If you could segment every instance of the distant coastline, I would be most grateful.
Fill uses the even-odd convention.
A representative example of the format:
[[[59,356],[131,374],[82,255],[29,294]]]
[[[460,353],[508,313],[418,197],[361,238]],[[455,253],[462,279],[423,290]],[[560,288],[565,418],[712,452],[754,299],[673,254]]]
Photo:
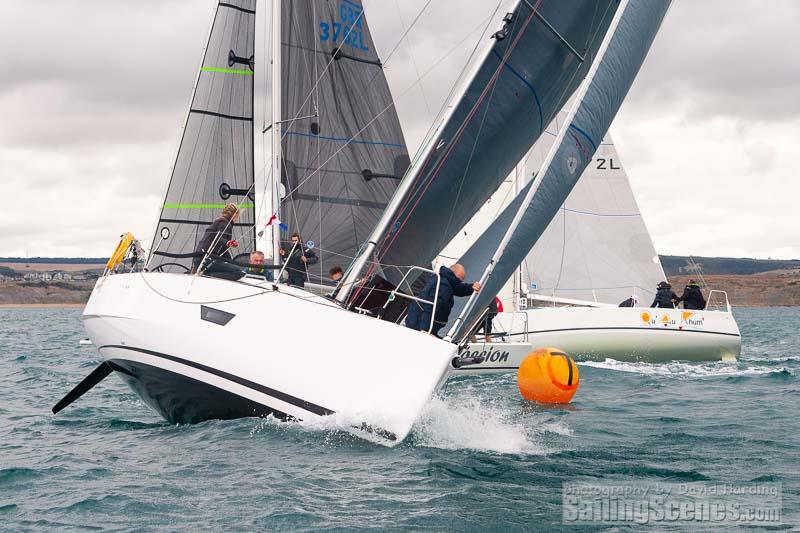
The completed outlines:
[[[82,308],[85,306],[85,302],[81,303],[32,303],[26,304],[22,303],[6,304],[0,304],[0,309],[27,308]]]
[[[689,279],[695,279],[715,290],[725,291],[731,304],[736,307],[800,306],[800,260],[771,260],[669,256],[660,256],[672,288],[679,294]],[[23,258],[0,258],[0,308],[21,307],[81,307],[87,302],[97,278],[102,274],[105,260],[97,258],[32,258],[29,263]]]

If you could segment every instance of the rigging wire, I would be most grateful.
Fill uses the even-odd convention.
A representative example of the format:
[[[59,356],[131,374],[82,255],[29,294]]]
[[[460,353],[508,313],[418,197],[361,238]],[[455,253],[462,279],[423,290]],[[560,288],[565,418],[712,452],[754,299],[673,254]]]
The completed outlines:
[[[409,85],[401,92],[399,96],[395,97],[391,103],[386,106],[371,119],[357,132],[340,147],[325,161],[316,169],[298,183],[298,185],[286,193],[286,197],[295,192],[318,172],[337,155],[348,146],[373,123],[391,108],[395,107],[396,102],[401,100],[410,93],[412,89],[426,77],[436,70],[436,68],[458,49],[461,45],[465,41],[480,28],[476,27],[463,39],[449,50],[426,71],[422,75],[419,79]],[[447,102],[446,100],[442,109],[446,108]],[[430,128],[433,130],[436,124]],[[488,22],[492,21],[490,16]]]

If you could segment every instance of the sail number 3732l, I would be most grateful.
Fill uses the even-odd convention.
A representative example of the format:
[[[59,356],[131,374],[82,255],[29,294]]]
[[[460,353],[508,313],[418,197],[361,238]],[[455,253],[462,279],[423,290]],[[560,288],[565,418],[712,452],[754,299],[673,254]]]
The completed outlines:
[[[364,51],[368,51],[369,49],[364,42],[363,21],[362,8],[347,0],[344,0],[339,6],[339,13],[340,21],[324,22],[320,22],[320,42],[325,42],[329,41],[349,45],[356,49]]]

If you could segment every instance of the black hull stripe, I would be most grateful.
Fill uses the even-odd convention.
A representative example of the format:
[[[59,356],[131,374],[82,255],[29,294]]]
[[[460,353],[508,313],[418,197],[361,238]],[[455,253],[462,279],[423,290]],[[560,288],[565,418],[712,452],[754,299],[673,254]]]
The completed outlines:
[[[105,348],[114,348],[138,352],[169,360],[183,364],[223,378],[262,393],[313,413],[322,416],[334,414],[334,411],[290,395],[211,367],[166,354],[149,350],[119,345],[104,345],[97,348],[101,350]],[[353,428],[373,434],[390,441],[396,441],[397,437],[393,432],[365,423],[354,425]],[[266,405],[278,418],[285,420],[292,420],[296,418]],[[116,362],[113,366],[115,370],[128,374]]]
[[[313,403],[276,390],[229,373],[198,363],[174,356],[150,350],[120,345],[105,345],[99,347],[99,351],[105,348],[114,348],[138,352],[168,360],[198,369],[225,379],[280,400],[315,414],[322,416],[334,414],[335,412],[331,410]]]
[[[591,331],[614,330],[656,331],[682,333],[695,333],[721,335],[737,337],[742,336],[738,334],[713,331],[665,329],[656,328],[626,327],[597,327],[595,328],[570,328],[546,330],[532,331],[528,332],[527,335],[536,335],[542,333],[546,333],[570,331]],[[506,337],[523,336],[527,333],[505,333],[493,333],[492,337]]]

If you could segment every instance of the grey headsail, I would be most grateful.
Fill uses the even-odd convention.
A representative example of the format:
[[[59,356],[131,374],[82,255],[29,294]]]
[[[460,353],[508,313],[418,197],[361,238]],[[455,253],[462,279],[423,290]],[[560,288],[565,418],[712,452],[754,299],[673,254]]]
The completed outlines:
[[[181,273],[191,268],[193,252],[206,227],[219,216],[224,205],[231,202],[241,204],[241,216],[233,231],[233,237],[240,243],[234,254],[251,252],[255,247],[254,218],[253,88],[254,71],[256,0],[224,0],[218,4],[177,156],[153,241],[148,268]]]
[[[281,219],[289,228],[288,233],[299,232],[304,242],[313,241],[320,262],[309,268],[309,280],[314,282],[332,266],[347,266],[370,233],[409,165],[408,152],[389,88],[367,22],[360,0],[285,0],[282,5],[281,50],[282,100],[281,104],[283,183],[286,193],[281,205]]]
[[[496,224],[483,234],[462,257],[461,262],[472,272],[483,272],[481,292],[469,298],[468,303],[457,302],[454,309],[462,311],[457,320],[452,313],[449,334],[453,339],[469,334],[469,328],[462,329],[464,325],[471,325],[524,259],[558,211],[590,162],[636,76],[658,31],[669,5],[669,0],[622,0],[620,15],[615,20],[615,26],[604,43],[605,49],[594,63],[586,81],[576,95],[576,102],[567,117],[533,185],[521,193],[524,197],[523,203],[512,202],[513,212],[504,212],[498,218]]]
[[[497,188],[540,135],[584,77],[616,11],[617,0],[524,0],[517,3],[493,37],[475,71],[451,103],[450,109],[415,159],[398,192],[370,238],[370,242],[354,264],[344,283],[348,287],[365,274],[376,273],[377,265],[365,270],[366,263],[380,262],[384,276],[396,284],[399,276],[388,265],[428,265]],[[343,289],[336,298],[343,300],[350,295]]]

